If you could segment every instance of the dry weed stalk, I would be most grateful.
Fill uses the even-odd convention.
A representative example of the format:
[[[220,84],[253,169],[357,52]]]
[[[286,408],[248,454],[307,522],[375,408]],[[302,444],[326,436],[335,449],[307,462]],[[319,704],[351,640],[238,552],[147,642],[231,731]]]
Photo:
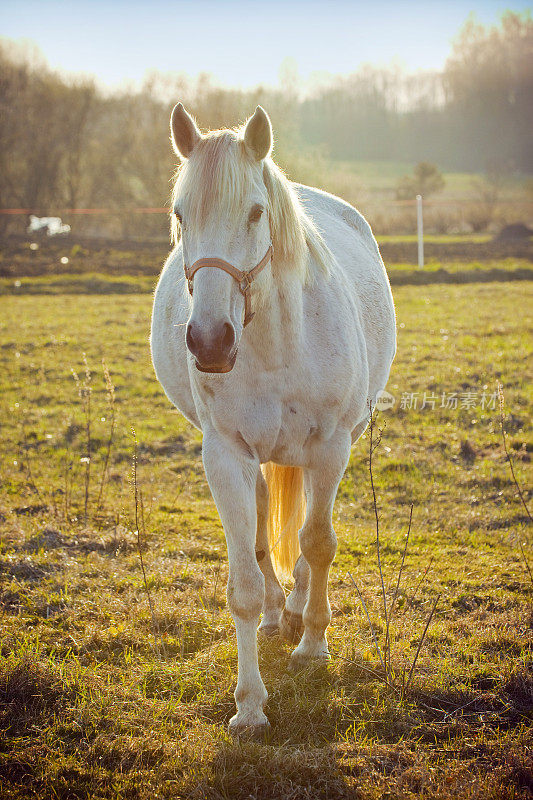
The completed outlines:
[[[70,519],[70,512],[72,493],[72,475],[73,463],[71,460],[69,464],[65,462],[64,483],[64,518],[67,523]]]
[[[424,582],[426,578],[431,567],[435,557],[432,555],[424,572],[413,592],[407,602],[405,607],[404,614],[409,609],[414,606],[414,600],[415,600],[419,590]]]
[[[374,452],[380,445],[384,428],[379,430],[377,438],[374,442],[374,433],[375,419],[372,405],[369,401],[370,424],[369,435],[369,471],[373,500],[373,507],[375,519],[376,535],[376,542],[377,558],[381,582],[383,605],[385,619],[386,623],[388,619],[386,593],[381,562],[381,556],[379,522],[379,515],[373,473],[373,456]]]
[[[22,438],[20,444],[20,446],[24,452],[25,456],[22,460],[26,471],[28,485],[37,496],[41,504],[45,506],[43,497],[35,481],[33,474],[29,449],[29,444],[26,432],[26,429],[23,422],[21,422],[22,434]]]
[[[379,658],[383,668],[386,678],[388,675],[386,665],[382,655],[380,647],[368,612],[367,607],[361,592],[352,575],[348,570],[348,574],[359,596],[369,624],[372,636],[377,652]],[[385,679],[387,683],[389,682]]]
[[[428,629],[434,615],[441,595],[437,596],[427,619],[406,679],[406,665],[402,671],[401,686],[397,684],[396,677],[392,664],[391,623],[400,590],[401,580],[411,532],[413,507],[411,503],[408,528],[392,599],[389,607],[387,603],[385,584],[381,556],[381,548],[377,497],[373,472],[373,456],[382,439],[383,429],[379,430],[377,438],[374,434],[375,426],[375,412],[369,403],[370,414],[369,421],[369,454],[368,463],[376,530],[376,545],[377,561],[380,578],[383,607],[385,638],[383,648],[381,648],[365,602],[362,594],[351,573],[347,573],[358,594],[366,616],[377,653],[383,669],[384,675],[380,676],[384,683],[395,691],[399,691],[401,699],[404,698],[411,685],[419,655],[427,634]]]
[[[411,532],[411,528],[413,511],[413,504],[411,504],[410,509],[409,521],[407,534],[397,578],[397,580],[393,597],[389,612],[387,617],[386,626],[385,651],[388,657],[390,667],[390,624],[395,608],[401,581],[402,574],[410,536]]]
[[[526,503],[523,493],[516,476],[514,469],[514,464],[508,449],[507,444],[505,428],[504,405],[504,397],[502,383],[498,383],[498,391],[500,415],[500,422],[503,446],[510,468],[511,474],[523,506],[530,521],[533,522],[533,518]]]
[[[511,475],[519,496],[530,522],[533,522],[533,518],[530,512],[514,470],[514,464],[508,449],[505,429],[504,398],[502,383],[497,383],[498,391],[500,419],[501,434],[504,451],[510,467]],[[530,579],[533,585],[533,574],[525,553],[522,542],[518,541],[522,557]]]
[[[147,578],[142,549],[143,549],[143,539],[145,538],[144,513],[142,494],[139,490],[137,476],[137,457],[138,443],[135,430],[131,427],[134,443],[134,447],[132,463],[132,485],[134,497],[135,529],[139,558],[142,572],[145,591],[150,611],[152,622],[152,630],[158,655],[160,657],[160,645],[158,635],[159,630]]]
[[[86,354],[83,352],[84,374],[83,382],[73,368],[72,373],[78,389],[79,396],[81,400],[85,422],[86,446],[86,455],[81,459],[85,465],[84,498],[84,524],[87,525],[90,494],[91,456],[91,395],[92,391],[91,384],[92,378],[88,363]]]
[[[104,502],[104,493],[109,466],[110,456],[114,441],[116,420],[115,388],[110,375],[106,362],[102,358],[102,364],[108,403],[110,411],[110,419],[109,432],[103,466],[98,497],[96,504],[95,516],[97,516]]]

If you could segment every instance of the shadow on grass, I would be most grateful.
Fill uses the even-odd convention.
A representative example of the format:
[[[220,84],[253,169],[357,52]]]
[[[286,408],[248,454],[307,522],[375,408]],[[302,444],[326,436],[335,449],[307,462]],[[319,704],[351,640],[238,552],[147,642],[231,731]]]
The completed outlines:
[[[262,742],[234,741],[222,732],[194,775],[185,778],[185,797],[219,800],[230,797],[239,800],[277,798],[281,800],[369,798],[417,796],[423,788],[436,797],[525,798],[533,787],[522,727],[532,710],[532,675],[522,670],[509,679],[480,682],[473,675],[469,686],[439,691],[429,680],[416,686],[404,702],[354,663],[311,668],[294,675],[288,671],[289,649],[276,639],[261,645],[261,670],[270,694],[266,710],[273,728]],[[226,723],[233,710],[229,694],[208,716],[217,725]],[[515,729],[512,747],[501,740],[501,728]],[[465,764],[472,785],[465,794]],[[484,726],[484,736],[479,737],[479,725]],[[444,751],[452,762],[441,759]],[[487,773],[487,763],[493,766]]]
[[[198,800],[232,798],[243,800],[250,798],[257,800],[305,800],[339,800],[358,796],[349,786],[339,764],[333,747],[311,748],[301,749],[292,747],[269,747],[256,743],[238,743],[226,742],[221,744],[215,756],[200,775],[192,779],[184,795]]]

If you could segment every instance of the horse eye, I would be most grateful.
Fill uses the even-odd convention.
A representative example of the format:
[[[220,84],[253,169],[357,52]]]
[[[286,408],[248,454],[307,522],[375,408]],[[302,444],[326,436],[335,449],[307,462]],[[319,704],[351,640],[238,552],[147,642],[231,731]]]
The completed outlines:
[[[182,224],[182,218],[181,214],[177,211],[174,211],[174,215],[179,223]]]
[[[258,222],[262,215],[263,211],[263,207],[259,205],[255,205],[252,209],[249,215],[249,222],[251,223]]]

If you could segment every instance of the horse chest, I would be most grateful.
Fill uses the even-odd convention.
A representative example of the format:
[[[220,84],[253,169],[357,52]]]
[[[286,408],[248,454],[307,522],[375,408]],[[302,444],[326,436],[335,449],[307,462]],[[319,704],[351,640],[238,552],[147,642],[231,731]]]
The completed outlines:
[[[340,381],[338,375],[325,369],[314,372],[308,369],[282,368],[261,375],[238,359],[231,381],[204,376],[197,377],[199,409],[203,429],[212,427],[232,440],[235,436],[257,454],[261,462],[274,461],[281,464],[306,466],[312,462],[314,450],[332,436],[345,415],[347,396],[346,373]]]
[[[323,422],[317,413],[298,402],[291,402],[282,407],[281,420],[273,446],[269,455],[269,459],[282,464],[304,464],[307,460],[307,452],[314,439],[322,436],[324,431]]]

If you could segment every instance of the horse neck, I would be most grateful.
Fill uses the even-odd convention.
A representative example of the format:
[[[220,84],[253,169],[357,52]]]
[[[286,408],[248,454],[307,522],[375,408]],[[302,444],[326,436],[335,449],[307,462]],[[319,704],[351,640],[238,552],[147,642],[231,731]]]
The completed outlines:
[[[255,316],[247,329],[250,343],[265,365],[271,367],[279,366],[297,357],[301,349],[303,322],[303,287],[300,277],[292,270],[277,270],[275,275],[270,271],[260,291],[252,301]]]

